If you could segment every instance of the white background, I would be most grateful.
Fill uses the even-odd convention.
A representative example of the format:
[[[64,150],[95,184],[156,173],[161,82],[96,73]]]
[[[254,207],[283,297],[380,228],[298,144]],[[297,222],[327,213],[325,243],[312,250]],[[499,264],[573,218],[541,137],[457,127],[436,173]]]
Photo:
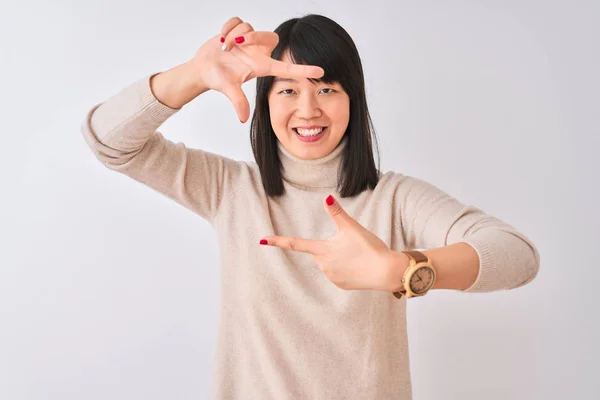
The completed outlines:
[[[0,1],[1,206],[0,211],[0,398],[8,400],[39,399],[204,399],[208,393],[219,303],[217,241],[210,225],[184,208],[127,177],[103,168],[86,146],[79,129],[87,110],[139,78],[183,63],[232,16],[239,16],[259,30],[274,30],[282,21],[313,12],[333,18],[353,36],[363,61],[369,105],[380,142],[382,167],[428,180],[464,202],[473,204],[517,227],[538,245],[542,262],[537,280],[518,290],[484,294],[438,291],[408,304],[411,365],[415,399],[600,399],[597,292],[600,278],[599,146],[600,3],[593,1],[293,1],[156,1],[128,0],[78,1]],[[247,124],[241,125],[225,95],[210,91],[189,104],[160,128],[167,138],[237,159],[252,160]],[[253,109],[255,80],[243,85]]]

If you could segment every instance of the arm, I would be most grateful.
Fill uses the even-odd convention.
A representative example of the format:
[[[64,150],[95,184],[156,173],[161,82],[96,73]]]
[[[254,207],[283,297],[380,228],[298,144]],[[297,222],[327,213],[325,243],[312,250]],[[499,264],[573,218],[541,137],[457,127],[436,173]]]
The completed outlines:
[[[194,76],[194,68],[191,62],[186,62],[167,71],[153,75],[150,79],[151,90],[155,97],[159,102],[172,109],[180,109],[195,98],[209,90],[204,83]]]
[[[422,251],[431,258],[436,269],[437,277],[436,289],[452,289],[470,292],[489,292],[520,287],[532,281],[539,271],[539,253],[531,241],[511,226],[477,208],[463,204],[429,183],[410,177],[404,177],[398,186],[396,204],[400,204],[399,227],[404,237],[406,249],[426,249]],[[396,259],[404,268],[408,263],[402,256]]]
[[[433,289],[444,289],[465,290],[472,286],[475,282],[479,273],[480,267],[480,262],[479,257],[474,248],[465,243],[461,242],[444,247],[428,250],[423,253],[429,257],[436,269],[436,280]]]
[[[467,244],[460,242],[448,246],[422,251],[432,262],[436,270],[436,280],[432,289],[442,289],[465,290],[474,285],[480,270],[480,262],[479,257],[474,248]],[[389,267],[390,268],[389,277],[390,285],[387,291],[392,292],[399,290],[398,282],[401,282],[403,274],[409,263],[408,257],[401,252],[393,252],[392,258]]]
[[[189,64],[183,64],[168,71],[142,79],[125,88],[105,102],[95,106],[91,109],[81,127],[84,138],[98,160],[109,169],[122,173],[176,201],[209,221],[213,220],[226,193],[235,185],[241,164],[227,158],[197,149],[189,149],[182,143],[174,143],[164,138],[157,129],[184,105],[207,90],[190,79],[192,75],[187,69]]]

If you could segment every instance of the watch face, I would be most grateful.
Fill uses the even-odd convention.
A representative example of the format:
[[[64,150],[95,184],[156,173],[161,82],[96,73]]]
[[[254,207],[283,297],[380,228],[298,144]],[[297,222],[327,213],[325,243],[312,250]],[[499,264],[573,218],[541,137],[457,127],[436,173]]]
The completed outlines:
[[[434,273],[432,269],[428,267],[420,267],[412,276],[410,282],[410,287],[412,291],[416,294],[421,294],[426,292],[430,289],[434,282]]]

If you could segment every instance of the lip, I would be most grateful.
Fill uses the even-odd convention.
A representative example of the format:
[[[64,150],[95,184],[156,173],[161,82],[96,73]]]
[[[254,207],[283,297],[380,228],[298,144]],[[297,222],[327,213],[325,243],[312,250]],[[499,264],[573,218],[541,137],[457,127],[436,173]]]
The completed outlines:
[[[322,132],[314,136],[308,136],[306,137],[299,135],[296,130],[295,136],[302,142],[307,143],[313,143],[319,141],[328,131],[327,132],[328,127],[325,127]]]
[[[295,129],[308,129],[306,130],[312,129],[316,129],[323,128],[326,126],[322,126],[312,125],[310,126],[297,126],[292,128]]]

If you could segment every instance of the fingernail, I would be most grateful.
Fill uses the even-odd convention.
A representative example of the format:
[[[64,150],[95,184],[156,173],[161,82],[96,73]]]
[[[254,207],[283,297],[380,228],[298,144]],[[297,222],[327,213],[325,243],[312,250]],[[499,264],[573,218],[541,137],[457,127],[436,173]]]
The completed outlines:
[[[223,46],[221,48],[222,51],[225,51],[227,48],[227,44],[223,44]]]
[[[330,206],[334,204],[334,199],[332,195],[329,195],[326,200],[327,205]]]
[[[236,43],[239,44],[243,43],[245,40],[243,36],[239,36],[241,37],[236,37],[235,40]]]
[[[263,245],[269,244],[268,243],[268,241],[264,239],[262,239],[261,241],[260,239],[260,244]]]
[[[224,43],[225,42],[225,38],[223,37],[220,38],[221,43]]]

